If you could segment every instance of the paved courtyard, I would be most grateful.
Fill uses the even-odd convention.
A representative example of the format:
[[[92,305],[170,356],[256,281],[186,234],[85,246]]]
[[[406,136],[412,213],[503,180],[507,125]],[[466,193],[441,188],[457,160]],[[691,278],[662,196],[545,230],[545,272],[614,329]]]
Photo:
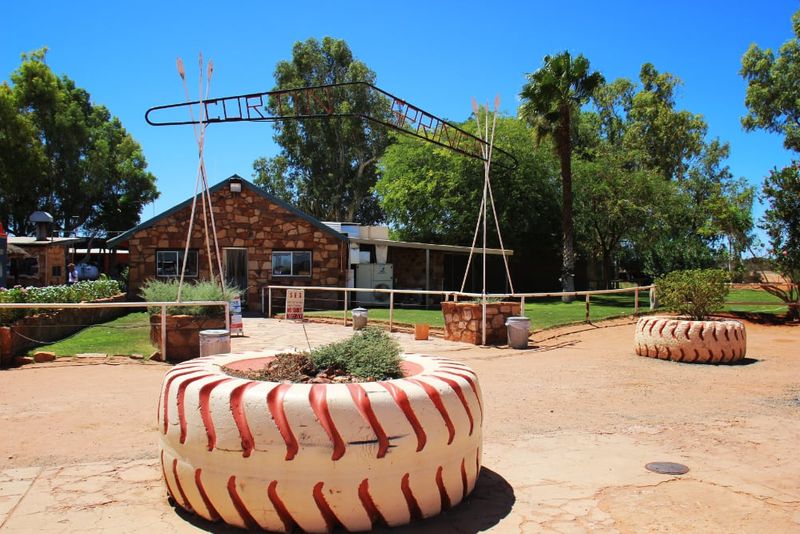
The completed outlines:
[[[470,364],[480,376],[485,406],[483,471],[473,494],[462,505],[434,519],[395,531],[436,533],[459,532],[800,532],[800,350],[800,327],[748,324],[748,361],[736,366],[696,366],[637,357],[632,353],[633,321],[620,320],[537,333],[533,349],[482,348],[435,339],[415,342],[410,334],[396,334],[405,350],[452,357]],[[66,360],[0,371],[0,532],[175,532],[228,531],[179,512],[167,503],[157,458],[156,406],[160,382],[168,365],[116,358]],[[300,324],[264,319],[245,319],[246,337],[233,339],[233,350],[306,347],[306,334],[314,346],[347,336],[351,331],[339,325]],[[680,462],[691,470],[680,477],[647,472],[645,464],[655,461]]]

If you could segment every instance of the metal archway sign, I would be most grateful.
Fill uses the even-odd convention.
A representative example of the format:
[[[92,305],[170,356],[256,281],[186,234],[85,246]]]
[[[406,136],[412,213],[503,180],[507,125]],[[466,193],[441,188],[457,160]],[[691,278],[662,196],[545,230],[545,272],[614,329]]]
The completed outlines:
[[[161,126],[210,124],[230,122],[271,122],[294,120],[353,117],[364,119],[441,146],[466,156],[485,161],[488,156],[488,142],[458,127],[367,82],[349,82],[327,85],[253,93],[151,107],[145,114],[145,119],[151,126]],[[346,100],[348,96],[366,100],[377,99],[384,103],[385,113],[377,116],[356,111],[347,112],[336,109],[338,104]],[[186,108],[203,105],[201,119],[186,120],[177,118],[177,111],[185,115]],[[494,162],[500,166],[513,168],[517,166],[516,158],[506,151],[495,146],[495,150],[511,161]]]

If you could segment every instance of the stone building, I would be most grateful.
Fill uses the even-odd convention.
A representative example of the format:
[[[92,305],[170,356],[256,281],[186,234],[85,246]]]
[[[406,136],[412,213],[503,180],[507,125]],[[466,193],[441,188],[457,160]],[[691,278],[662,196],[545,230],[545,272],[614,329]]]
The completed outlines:
[[[210,188],[223,269],[228,282],[244,290],[248,309],[259,310],[261,287],[268,285],[344,286],[346,280],[347,240],[345,236],[238,176],[234,175]],[[174,278],[180,274],[192,205],[192,198],[108,241],[108,247],[128,249],[129,273],[129,296],[137,296],[142,283],[151,278]],[[186,275],[188,281],[209,279],[209,265],[201,204],[199,198],[188,253]]]
[[[223,268],[227,282],[244,290],[248,311],[261,310],[262,288],[274,285],[413,289],[442,291],[460,289],[470,247],[408,242],[389,240],[387,227],[368,227],[350,223],[324,223],[277,198],[236,174],[210,188]],[[128,249],[129,273],[129,296],[136,297],[143,282],[151,278],[174,278],[180,274],[192,202],[192,198],[108,241],[108,248]],[[199,198],[189,250],[186,274],[187,280],[209,279],[209,265]],[[342,306],[342,293],[316,291],[306,296],[308,308]],[[494,271],[500,276],[493,276],[496,291],[504,291],[500,250],[490,249]],[[358,293],[356,300],[363,305],[386,305],[385,293]],[[398,298],[412,305],[432,305],[440,298]],[[474,282],[465,289],[475,290]],[[317,299],[317,303],[309,303],[309,298]]]

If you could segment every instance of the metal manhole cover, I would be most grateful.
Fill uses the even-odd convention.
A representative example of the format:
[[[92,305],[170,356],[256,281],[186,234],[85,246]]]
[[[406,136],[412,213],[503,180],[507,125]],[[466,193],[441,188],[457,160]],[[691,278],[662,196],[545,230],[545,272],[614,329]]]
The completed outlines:
[[[645,465],[646,469],[655,473],[671,475],[682,475],[688,472],[689,468],[682,464],[670,462],[652,462]]]

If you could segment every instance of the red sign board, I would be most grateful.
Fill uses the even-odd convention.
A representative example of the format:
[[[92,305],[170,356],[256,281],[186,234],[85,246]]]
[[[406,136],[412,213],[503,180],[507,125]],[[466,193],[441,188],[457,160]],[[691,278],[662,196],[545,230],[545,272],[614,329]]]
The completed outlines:
[[[304,316],[304,290],[300,289],[288,289],[286,295],[286,307],[285,318],[292,320],[303,320]]]

